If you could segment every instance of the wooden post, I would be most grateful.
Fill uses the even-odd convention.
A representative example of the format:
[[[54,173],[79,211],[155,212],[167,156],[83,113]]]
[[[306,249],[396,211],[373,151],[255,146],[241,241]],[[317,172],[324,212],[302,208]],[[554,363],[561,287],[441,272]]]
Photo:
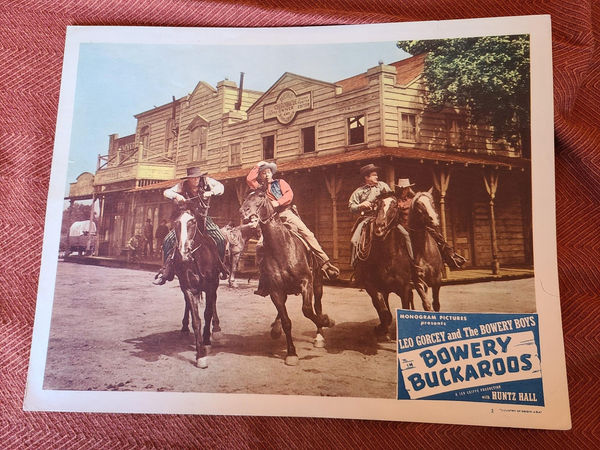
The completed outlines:
[[[392,189],[393,191],[393,185],[394,187],[396,181],[395,178],[395,172],[394,168],[391,164],[387,165],[387,163],[384,167],[384,174],[385,180],[384,180]]]
[[[499,273],[500,265],[499,266],[497,240],[495,216],[494,205],[494,201],[498,185],[498,174],[496,170],[491,170],[484,173],[484,181],[486,189],[490,198],[489,206],[491,235],[492,253],[492,273],[495,275]]]
[[[440,193],[440,202],[439,206],[440,212],[440,225],[443,238],[447,241],[446,219],[445,208],[445,199],[450,179],[450,169],[447,167],[438,167],[433,169],[433,181],[435,188]],[[444,261],[443,276],[444,278],[448,278],[449,270],[448,266]]]
[[[235,188],[236,196],[238,201],[238,205],[241,206],[244,200],[245,194],[247,187],[245,180],[240,181],[242,182],[235,181]]]
[[[337,262],[339,258],[338,228],[337,211],[337,196],[341,188],[342,182],[341,177],[338,177],[334,171],[329,177],[325,177],[326,186],[331,198],[332,206],[332,228],[333,250],[333,260]]]

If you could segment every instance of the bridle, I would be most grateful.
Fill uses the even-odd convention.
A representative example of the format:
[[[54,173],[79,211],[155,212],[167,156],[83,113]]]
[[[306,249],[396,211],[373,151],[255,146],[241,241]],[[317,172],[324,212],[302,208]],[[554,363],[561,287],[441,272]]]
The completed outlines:
[[[193,217],[196,222],[194,229],[194,232],[191,238],[192,242],[194,241],[198,232],[200,232],[196,218],[196,215],[189,210],[184,211],[187,212]],[[180,239],[179,240],[176,232],[175,234],[175,248],[179,249]],[[200,245],[195,248],[190,252],[191,254],[192,255],[204,245],[201,242]],[[204,214],[204,219],[206,218],[206,214]]]
[[[393,218],[387,223],[383,229],[383,233],[380,235],[376,235],[374,236],[378,239],[384,240],[388,235],[395,225],[396,225],[398,218],[399,209],[397,209],[396,213],[395,213]],[[380,205],[382,201],[384,200],[382,199],[378,201],[375,205]],[[377,211],[379,215],[379,212],[380,206],[378,206],[375,208]],[[392,197],[396,203],[397,206],[397,199],[394,198],[396,197]]]

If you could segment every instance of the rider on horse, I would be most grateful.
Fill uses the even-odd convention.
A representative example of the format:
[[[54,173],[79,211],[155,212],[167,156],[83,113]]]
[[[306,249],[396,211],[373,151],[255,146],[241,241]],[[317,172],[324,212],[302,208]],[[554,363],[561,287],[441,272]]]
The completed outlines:
[[[363,235],[369,230],[364,228],[373,220],[374,210],[374,201],[381,193],[392,192],[389,186],[384,182],[378,180],[378,171],[381,169],[373,164],[364,165],[360,170],[360,175],[363,177],[365,184],[354,191],[349,200],[349,207],[352,212],[360,213],[361,217],[357,220],[351,239],[352,250],[351,257],[351,263],[354,268],[359,260],[360,246],[361,239],[369,239],[372,237]],[[406,249],[412,263],[412,275],[413,283],[425,286],[423,278],[423,271],[415,262],[410,236],[407,230],[408,214],[412,197],[409,200],[399,201],[399,206],[406,215],[406,222],[400,221],[397,226],[398,229],[405,239]],[[406,180],[409,190],[412,185]]]
[[[286,181],[282,179],[273,179],[273,175],[276,171],[277,167],[275,163],[261,161],[251,170],[247,177],[247,183],[251,189],[255,189],[261,186],[266,187],[267,196],[282,222],[302,237],[310,247],[320,263],[322,272],[326,278],[333,279],[339,276],[339,269],[332,264],[316,238],[293,209],[292,205],[293,193],[292,189]],[[258,288],[255,294],[263,296],[269,295],[269,290],[261,271]],[[259,242],[257,250],[257,257],[259,268],[261,265],[261,254],[262,250]]]
[[[395,187],[395,192],[398,199],[398,204],[400,211],[399,216],[399,223],[406,229],[408,229],[409,215],[415,193],[411,188],[414,184],[410,183],[409,179],[399,179],[398,183]],[[427,231],[433,238],[437,245],[443,260],[447,264],[451,267],[458,269],[462,268],[466,261],[464,257],[456,253],[452,247],[447,243],[442,235],[432,226],[427,226]]]
[[[171,188],[164,191],[163,195],[167,198],[174,201],[179,206],[189,205],[193,211],[198,211],[204,216],[208,211],[211,196],[218,196],[223,194],[224,188],[223,184],[216,180],[206,176],[207,172],[197,167],[192,167],[187,169],[187,173],[183,180]],[[173,259],[176,236],[174,230],[171,230],[164,240],[163,249],[165,264],[155,277],[154,285],[162,285],[174,278]],[[205,231],[216,243],[221,263],[224,259],[225,247],[225,240],[218,227],[214,222],[212,218],[207,215],[205,217]]]

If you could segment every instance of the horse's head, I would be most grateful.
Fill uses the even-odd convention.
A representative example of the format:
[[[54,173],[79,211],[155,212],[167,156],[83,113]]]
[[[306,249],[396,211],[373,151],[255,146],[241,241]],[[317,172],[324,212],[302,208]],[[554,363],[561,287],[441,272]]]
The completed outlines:
[[[266,221],[273,213],[273,208],[264,189],[259,188],[249,192],[240,209],[240,214],[244,223],[256,221]]]
[[[379,195],[375,202],[374,208],[376,213],[373,232],[375,236],[381,238],[387,233],[398,215],[398,202],[396,197],[391,193],[384,193]]]
[[[194,239],[198,229],[197,226],[197,222],[195,216],[189,211],[187,210],[182,212],[178,218],[173,222],[177,240],[177,250],[181,257],[182,261],[186,262],[192,260],[192,251],[194,247]]]
[[[437,226],[439,225],[439,218],[434,205],[434,201],[432,193],[432,188],[429,191],[416,193],[412,203],[413,218],[419,221],[422,225]]]

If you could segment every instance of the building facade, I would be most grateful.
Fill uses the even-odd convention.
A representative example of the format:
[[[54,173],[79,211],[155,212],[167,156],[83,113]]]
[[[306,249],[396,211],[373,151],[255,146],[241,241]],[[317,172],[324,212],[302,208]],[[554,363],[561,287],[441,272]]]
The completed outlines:
[[[239,223],[238,210],[246,191],[245,177],[252,166],[261,160],[276,161],[279,176],[286,179],[294,191],[294,200],[304,221],[315,234],[333,261],[343,269],[350,270],[350,232],[355,219],[348,209],[348,200],[353,190],[362,184],[358,168],[372,162],[383,168],[379,178],[392,185],[400,178],[410,178],[421,191],[434,186],[441,218],[443,234],[472,267],[489,267],[496,272],[500,264],[532,266],[530,161],[522,157],[520,149],[492,139],[490,127],[472,125],[457,107],[434,112],[427,108],[423,75],[424,56],[420,55],[388,65],[381,64],[353,77],[332,83],[285,72],[265,93],[239,89],[236,83],[226,80],[213,87],[201,81],[190,95],[137,115],[136,133],[126,137],[110,136],[108,155],[101,157],[94,181],[94,195],[102,200],[99,253],[116,257],[131,234],[140,233],[145,219],[151,219],[156,228],[160,219],[171,217],[172,207],[162,196],[162,191],[175,184],[189,166],[201,166],[225,185],[225,194],[213,200],[211,212],[217,224]]]

